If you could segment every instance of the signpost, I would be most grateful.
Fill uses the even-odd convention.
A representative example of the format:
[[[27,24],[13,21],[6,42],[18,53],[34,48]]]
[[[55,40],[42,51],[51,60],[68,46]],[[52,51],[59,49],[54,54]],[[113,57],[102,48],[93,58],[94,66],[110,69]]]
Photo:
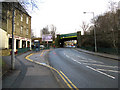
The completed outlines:
[[[46,35],[42,35],[42,41],[47,42],[47,49],[48,47],[48,42],[50,41],[54,41],[52,39],[52,35],[50,34],[44,34]]]

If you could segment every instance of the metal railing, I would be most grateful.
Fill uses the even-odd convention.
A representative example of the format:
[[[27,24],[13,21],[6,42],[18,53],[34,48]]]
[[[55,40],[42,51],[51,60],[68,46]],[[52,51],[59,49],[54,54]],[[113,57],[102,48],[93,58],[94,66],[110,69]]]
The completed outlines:
[[[111,48],[107,48],[99,47],[97,49],[98,51],[96,52],[105,53],[111,54],[118,55],[118,52],[120,52],[120,49]],[[84,49],[89,51],[93,51],[94,53],[95,49],[94,47],[81,47],[81,49]]]
[[[30,48],[28,47],[26,48],[18,48],[17,50],[17,54],[25,53],[26,52],[30,50]]]

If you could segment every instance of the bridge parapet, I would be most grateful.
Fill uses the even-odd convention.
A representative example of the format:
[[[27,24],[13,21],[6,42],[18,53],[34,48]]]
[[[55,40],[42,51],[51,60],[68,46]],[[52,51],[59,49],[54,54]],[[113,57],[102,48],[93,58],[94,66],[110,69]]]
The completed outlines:
[[[80,47],[81,47],[81,31],[76,32],[78,33],[73,33],[65,34],[57,35],[56,44],[57,47],[63,47],[64,43],[64,41],[71,40],[77,40],[77,46]]]

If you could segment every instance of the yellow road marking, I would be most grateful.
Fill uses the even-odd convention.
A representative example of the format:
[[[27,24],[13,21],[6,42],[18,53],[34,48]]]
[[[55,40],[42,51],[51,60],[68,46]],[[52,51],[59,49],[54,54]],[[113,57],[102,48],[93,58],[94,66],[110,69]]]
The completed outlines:
[[[58,70],[57,72],[67,85],[70,89],[71,87],[71,90],[73,90],[71,86],[65,79],[59,72]]]
[[[40,56],[43,56],[44,50],[43,50]]]
[[[78,88],[67,77],[67,76],[66,76],[62,73],[62,71],[60,71],[61,73],[66,77],[66,79],[59,72],[58,70],[56,70],[56,69],[48,65],[45,65],[41,63],[36,61],[34,61],[34,63],[36,63],[47,67],[52,69],[58,73],[60,77],[63,79],[64,82],[65,82],[70,89],[73,90],[72,86],[77,89],[76,90],[78,90]],[[29,59],[30,56],[33,55],[33,53],[25,57],[25,59],[26,59],[30,61],[33,62],[33,60]],[[71,83],[71,85],[66,80],[67,79]],[[71,85],[73,85],[71,86]],[[43,51],[44,52],[44,51]]]
[[[71,84],[76,90],[79,90],[68,78],[62,71],[60,71],[62,74]]]
[[[32,55],[33,55],[33,53],[29,55],[24,58],[28,60],[32,62],[34,61],[28,58]]]
[[[62,78],[69,88],[71,88],[71,90],[73,90],[71,86],[65,79],[59,72],[59,71],[54,68],[50,66],[47,66],[57,72],[61,78]]]

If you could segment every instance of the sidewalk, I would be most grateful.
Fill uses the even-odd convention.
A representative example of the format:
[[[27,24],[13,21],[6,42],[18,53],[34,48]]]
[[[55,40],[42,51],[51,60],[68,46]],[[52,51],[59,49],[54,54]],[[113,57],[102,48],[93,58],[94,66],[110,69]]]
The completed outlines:
[[[25,61],[25,56],[30,54],[31,53],[33,52],[28,52],[26,53],[25,53],[21,55],[16,56],[15,69],[16,70],[11,71],[10,69],[9,72],[4,75],[2,79],[2,87],[5,88],[63,88],[57,81],[54,76],[50,69],[46,67],[30,62],[26,60]],[[45,61],[43,57],[41,59],[40,56],[41,52],[38,52],[38,54],[36,54],[32,57],[31,58],[35,59],[43,63],[47,63],[49,62]],[[7,64],[10,68],[10,62],[11,57],[9,56],[5,57],[3,57],[3,59]]]
[[[113,55],[104,53],[101,53],[89,51],[83,49],[77,48],[74,49],[81,52],[84,52],[90,54],[99,56],[112,59],[117,60],[119,60],[120,61],[119,57],[117,55]]]

